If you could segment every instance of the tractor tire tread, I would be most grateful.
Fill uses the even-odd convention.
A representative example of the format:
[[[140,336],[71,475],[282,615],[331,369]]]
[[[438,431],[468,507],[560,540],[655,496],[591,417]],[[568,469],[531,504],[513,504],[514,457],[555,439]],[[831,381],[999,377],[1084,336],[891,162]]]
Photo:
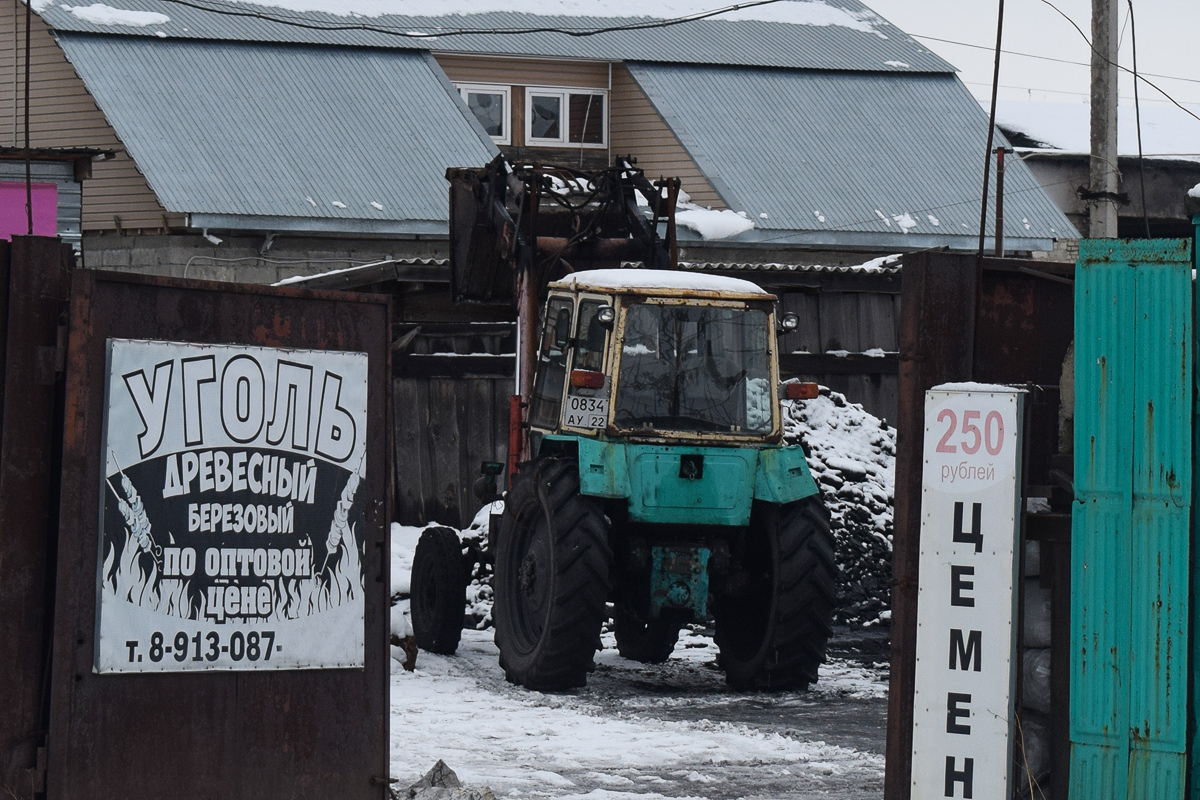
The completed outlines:
[[[466,576],[459,536],[454,530],[443,527],[431,527],[422,532],[415,550],[412,570],[410,611],[415,639],[419,648],[428,652],[449,655],[455,652],[460,642],[465,609]]]

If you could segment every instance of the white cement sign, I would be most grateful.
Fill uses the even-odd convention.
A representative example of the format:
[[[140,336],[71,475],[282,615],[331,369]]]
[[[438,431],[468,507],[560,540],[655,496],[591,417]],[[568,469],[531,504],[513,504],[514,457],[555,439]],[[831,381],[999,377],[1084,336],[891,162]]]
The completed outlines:
[[[125,672],[363,667],[364,663],[364,498],[359,490],[364,475],[367,426],[367,354],[109,339],[98,571],[97,672]]]
[[[1023,392],[1006,387],[973,386],[967,391],[938,386],[926,393],[919,594],[912,765],[913,797],[1009,800],[1013,706],[1015,633],[1015,545],[1019,537],[1018,516]]]

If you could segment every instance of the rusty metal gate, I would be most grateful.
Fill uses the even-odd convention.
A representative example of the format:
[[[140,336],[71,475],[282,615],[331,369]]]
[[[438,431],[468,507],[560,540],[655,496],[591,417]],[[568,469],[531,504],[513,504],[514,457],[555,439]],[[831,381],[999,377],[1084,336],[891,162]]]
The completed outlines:
[[[900,353],[900,382],[896,471],[891,678],[889,694],[887,760],[884,797],[888,800],[921,800],[912,793],[911,764],[920,542],[923,408],[924,391],[939,383],[965,381],[1027,385],[1030,391],[1026,425],[1022,494],[1067,501],[1054,476],[1064,465],[1059,426],[1060,382],[1072,334],[1074,265],[1026,260],[981,258],[968,254],[918,253],[904,257]],[[1022,514],[1025,540],[1039,541],[1042,565],[1036,579],[1052,596],[1052,712],[1050,720],[1051,780],[1040,787],[1048,797],[1065,798],[1069,739],[1067,707],[1069,660],[1068,652],[1070,588],[1070,513]]]
[[[58,399],[56,372],[60,317],[66,296],[68,271],[73,259],[70,248],[51,238],[18,236],[9,244],[0,240],[0,502],[0,679],[4,683],[0,708],[0,797],[30,798],[44,787],[45,719],[49,707],[47,674],[51,616],[49,609],[53,585],[50,577],[57,509]]]
[[[122,798],[384,798],[388,772],[388,523],[390,519],[389,306],[385,298],[76,271],[71,282],[47,770],[47,797],[52,800]],[[351,608],[348,657],[311,663],[301,652],[321,642],[275,643],[275,634],[300,606],[287,593],[308,591],[309,619],[331,608]],[[273,533],[301,529],[306,495],[327,513],[298,548],[241,544],[208,548],[183,546],[194,529],[270,538]],[[145,602],[113,623],[108,608],[129,606],[156,579],[165,604],[168,575],[193,577],[172,582],[172,606],[183,620],[150,633],[119,635],[141,623]],[[173,518],[154,514],[194,485],[205,488],[205,458],[210,458],[209,495],[240,475],[276,503],[201,502],[179,507]],[[211,424],[207,385],[219,386],[224,440],[250,444],[201,451],[208,439],[192,438],[193,425]],[[315,421],[314,460],[274,458],[256,436],[308,447],[308,419]],[[319,372],[305,385],[302,377],[333,358],[352,366],[361,380]],[[174,455],[150,462],[155,437],[183,437]],[[172,373],[186,392],[180,417],[168,417]],[[107,538],[112,519],[127,536],[116,565]],[[332,601],[334,561],[347,575],[343,596],[362,599]],[[141,420],[118,408],[115,398],[127,386]],[[245,585],[250,572],[278,577],[277,588]],[[218,629],[211,620],[228,612],[246,627]],[[141,372],[117,366],[137,357],[150,366]],[[149,463],[165,463],[153,483],[147,477]],[[120,449],[143,446],[141,464]]]

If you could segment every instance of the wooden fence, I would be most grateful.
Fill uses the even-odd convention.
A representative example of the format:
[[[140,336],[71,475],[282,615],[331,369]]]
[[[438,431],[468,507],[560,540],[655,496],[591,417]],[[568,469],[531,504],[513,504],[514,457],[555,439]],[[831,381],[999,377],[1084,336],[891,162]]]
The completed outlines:
[[[405,524],[441,523],[462,526],[468,524],[481,505],[471,491],[482,461],[506,461],[509,398],[514,390],[513,324],[504,322],[408,322],[399,323],[393,360],[397,520]],[[781,338],[781,376],[816,381],[842,393],[882,419],[895,419],[897,402],[898,336],[900,275],[895,271],[875,272],[762,270],[751,277],[781,297],[782,310],[795,312],[802,322],[798,330]],[[745,276],[745,271],[731,269],[726,274]]]

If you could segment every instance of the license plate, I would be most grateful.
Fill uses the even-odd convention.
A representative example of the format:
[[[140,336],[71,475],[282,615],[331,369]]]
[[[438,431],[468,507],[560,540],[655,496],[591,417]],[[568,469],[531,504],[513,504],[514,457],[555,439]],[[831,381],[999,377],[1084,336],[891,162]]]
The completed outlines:
[[[567,427],[591,429],[603,428],[607,426],[609,406],[607,397],[589,397],[573,395],[567,397],[567,410],[565,423]]]

